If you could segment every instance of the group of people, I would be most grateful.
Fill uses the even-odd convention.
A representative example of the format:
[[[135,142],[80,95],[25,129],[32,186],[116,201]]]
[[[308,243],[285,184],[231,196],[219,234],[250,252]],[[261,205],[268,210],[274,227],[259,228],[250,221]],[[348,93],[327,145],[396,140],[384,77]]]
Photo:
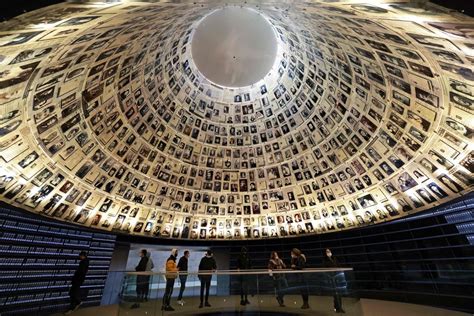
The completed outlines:
[[[178,249],[172,249],[170,257],[166,261],[165,269],[166,285],[165,292],[163,297],[162,310],[167,311],[174,311],[174,309],[170,303],[175,281],[178,275],[181,283],[180,290],[177,301],[179,305],[184,305],[184,301],[182,299],[183,294],[186,285],[188,268],[188,259],[190,255],[188,250],[185,251],[183,256],[179,260],[177,265],[176,262],[178,255]],[[208,250],[205,255],[201,260],[199,266],[199,272],[198,276],[200,281],[200,302],[199,309],[204,306],[209,307],[211,306],[208,300],[211,282],[212,274],[217,268],[217,265],[211,250]]]
[[[285,307],[284,300],[284,294],[288,286],[288,282],[284,273],[282,273],[287,267],[276,251],[272,251],[267,267],[272,278],[278,304],[282,307]],[[307,282],[306,275],[302,273],[298,273],[295,280],[300,290],[303,302],[302,309],[309,309],[309,290]],[[305,270],[307,259],[300,249],[294,248],[291,251],[291,259],[290,268],[293,270]],[[337,290],[337,285],[332,274],[329,278],[329,286],[333,292],[334,307],[334,311],[338,313],[346,313],[342,307],[342,300],[340,295]],[[240,275],[241,293],[241,298],[240,305],[246,305],[251,303],[248,301],[249,275]],[[237,265],[239,270],[250,270],[252,267],[246,247],[242,247]],[[333,255],[330,249],[325,249],[323,262],[323,266],[329,268],[336,268],[340,266],[337,260]]]
[[[162,310],[167,311],[175,311],[171,304],[171,299],[173,292],[175,281],[179,275],[180,285],[180,291],[177,300],[177,304],[184,305],[183,294],[186,286],[188,267],[188,261],[190,253],[187,249],[179,260],[176,264],[178,256],[178,249],[174,248],[165,263],[165,275],[166,283],[165,290],[162,301]],[[211,250],[207,250],[206,254],[201,260],[199,266],[199,279],[201,284],[200,293],[200,303],[199,308],[211,306],[208,300],[212,276],[212,274],[217,269],[217,265]],[[136,286],[137,297],[139,301],[147,301],[149,288],[149,281],[150,275],[145,274],[137,275],[137,288]],[[139,252],[141,258],[139,264],[134,268],[138,272],[144,272],[153,270],[153,263],[147,250],[143,249]],[[140,305],[136,303],[131,307],[136,309]]]
[[[179,276],[180,284],[180,289],[177,301],[178,305],[184,305],[183,294],[186,287],[186,283],[188,274],[188,261],[190,254],[189,250],[184,251],[183,255],[178,261],[178,249],[174,248],[165,263],[165,270],[166,286],[162,301],[162,311],[174,311],[171,302],[175,281]],[[216,271],[217,267],[216,261],[211,250],[207,250],[204,257],[201,258],[198,270],[198,277],[200,281],[200,303],[199,308],[210,307],[209,296],[212,274]],[[276,251],[272,251],[267,265],[272,279],[277,301],[280,307],[285,307],[284,300],[284,294],[289,284],[283,271],[288,268]],[[248,274],[239,274],[240,292],[240,304],[244,306],[250,304],[248,297],[251,284],[251,276]],[[295,277],[295,281],[300,290],[303,302],[302,309],[309,309],[309,290],[306,277],[304,273],[297,273]],[[145,274],[141,274],[137,276],[137,286],[136,290],[139,301],[147,301],[149,289],[149,281],[150,275]],[[293,270],[304,270],[306,266],[307,260],[306,256],[297,248],[291,249],[291,261],[289,267]],[[237,267],[238,271],[248,271],[252,269],[252,263],[246,247],[242,247],[237,262]],[[143,272],[151,271],[154,265],[150,257],[150,253],[143,249],[140,253],[141,260],[134,270]],[[341,297],[337,290],[337,286],[333,277],[329,277],[331,287],[333,291],[334,307],[334,311],[338,313],[344,313]],[[331,249],[325,249],[323,263],[324,267],[331,268],[335,268],[339,267],[338,261],[332,254]],[[139,306],[136,302],[131,308],[136,308]]]

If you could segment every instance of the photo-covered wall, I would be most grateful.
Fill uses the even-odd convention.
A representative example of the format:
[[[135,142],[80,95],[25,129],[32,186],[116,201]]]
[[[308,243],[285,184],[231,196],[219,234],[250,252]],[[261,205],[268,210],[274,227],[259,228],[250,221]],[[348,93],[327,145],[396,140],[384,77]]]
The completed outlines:
[[[6,22],[0,28],[0,200],[41,215],[107,231],[152,237],[206,240],[229,240],[289,237],[325,233],[384,222],[436,206],[472,191],[473,175],[474,19],[433,5],[421,8],[405,2],[369,4],[341,1],[282,4],[247,3],[268,20],[277,35],[278,49],[275,65],[265,77],[251,86],[232,88],[212,84],[196,69],[190,47],[195,29],[203,16],[221,8],[215,3],[65,3],[30,12]]]

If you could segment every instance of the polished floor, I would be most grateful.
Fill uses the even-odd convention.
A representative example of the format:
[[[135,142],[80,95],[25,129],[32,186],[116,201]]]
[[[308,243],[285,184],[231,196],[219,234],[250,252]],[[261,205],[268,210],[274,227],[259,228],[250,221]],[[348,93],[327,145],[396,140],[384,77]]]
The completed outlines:
[[[228,297],[225,299],[213,297],[210,301],[213,307],[200,309],[199,310],[197,298],[189,298],[183,307],[176,304],[174,299],[172,304],[175,308],[175,312],[165,312],[166,315],[190,315],[209,314],[218,315],[230,310],[234,311],[238,314],[253,314],[259,310],[281,312],[287,315],[313,315],[317,316],[336,315],[332,309],[332,298],[328,297],[312,297],[310,301],[311,309],[304,311],[300,309],[301,301],[300,297],[294,296],[289,296],[286,301],[287,307],[283,308],[278,307],[274,301],[269,297],[255,297],[251,299],[252,304],[244,307],[239,306],[238,297]],[[385,301],[366,299],[361,299],[360,304],[350,299],[344,299],[343,304],[347,315],[382,316],[469,316],[470,314],[426,306],[413,304]],[[156,302],[152,301],[141,305],[139,309],[130,309],[130,306],[123,306],[113,305],[80,309],[70,315],[76,316],[87,316],[91,315],[106,316],[128,315],[126,316],[144,315],[149,316],[162,314],[160,310],[161,302]]]

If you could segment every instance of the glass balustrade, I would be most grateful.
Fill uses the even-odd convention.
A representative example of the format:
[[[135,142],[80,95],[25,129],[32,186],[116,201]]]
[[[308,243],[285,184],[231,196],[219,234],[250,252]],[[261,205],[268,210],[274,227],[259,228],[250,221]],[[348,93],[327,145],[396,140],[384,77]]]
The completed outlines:
[[[336,311],[350,315],[361,315],[362,313],[352,269],[348,268],[328,269],[282,270],[275,271],[263,270],[250,270],[246,271],[228,270],[207,271],[203,272],[173,273],[124,272],[123,278],[119,292],[118,312],[119,316],[132,315],[163,315],[167,314],[184,315],[231,315],[236,314],[263,315],[333,315]],[[206,300],[206,285],[210,291]],[[180,290],[184,284],[183,292],[180,298]]]

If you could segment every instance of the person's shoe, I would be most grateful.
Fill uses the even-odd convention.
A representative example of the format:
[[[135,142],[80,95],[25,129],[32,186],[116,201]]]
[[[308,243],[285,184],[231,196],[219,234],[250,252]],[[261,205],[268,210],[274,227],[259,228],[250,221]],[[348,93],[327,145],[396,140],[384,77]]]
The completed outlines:
[[[203,304],[201,303],[200,302],[199,308],[203,308]]]
[[[304,303],[301,308],[302,309],[309,309],[310,308],[309,304],[305,303]]]
[[[148,302],[148,298],[145,297],[143,300],[144,302]]]
[[[170,306],[166,306],[164,309],[164,311],[175,311],[175,309],[174,308]]]
[[[335,310],[337,314],[338,313],[345,313],[345,310],[341,308],[342,309],[337,309]]]
[[[247,305],[251,303],[247,300],[245,300],[245,304]]]
[[[137,303],[135,303],[129,308],[134,309],[138,308],[141,306]]]
[[[177,303],[182,306],[186,303],[182,300],[177,300]]]
[[[78,308],[79,310],[79,308],[82,304],[82,302],[78,302],[80,303],[76,305],[72,311],[76,311]]]
[[[212,306],[208,303],[210,302],[205,302],[205,306],[207,307],[211,307]]]
[[[245,306],[246,305],[244,300],[241,300],[240,303],[240,305]]]

